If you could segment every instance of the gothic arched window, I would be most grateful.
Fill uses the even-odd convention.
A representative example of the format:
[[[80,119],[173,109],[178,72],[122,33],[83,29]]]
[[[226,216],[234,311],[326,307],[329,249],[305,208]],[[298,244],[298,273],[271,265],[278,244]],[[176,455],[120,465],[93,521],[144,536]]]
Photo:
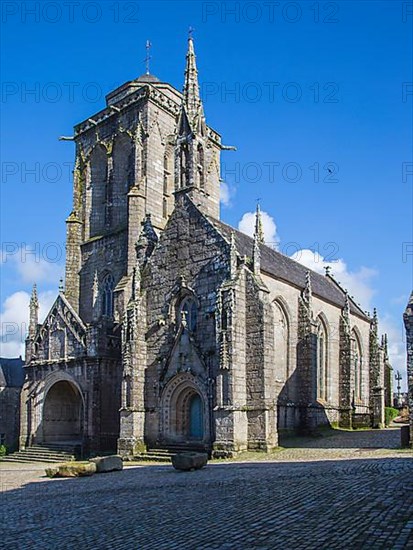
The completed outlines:
[[[196,328],[197,322],[197,306],[194,298],[190,297],[186,297],[181,303],[179,309],[179,323],[185,318],[188,329],[193,332]]]
[[[114,279],[112,275],[108,273],[103,280],[101,288],[102,296],[102,311],[103,315],[109,317],[113,317],[114,311],[114,302],[113,298],[114,284]]]
[[[281,304],[276,301],[273,302],[274,322],[274,351],[275,361],[276,377],[284,382],[288,379],[289,373],[289,325],[287,316],[285,311]]]
[[[323,320],[319,318],[317,333],[317,398],[327,401],[328,397],[328,342],[327,328]]]
[[[354,397],[357,399],[361,399],[362,395],[362,373],[363,361],[361,345],[360,340],[356,332],[353,330],[352,337],[352,365],[354,376]]]

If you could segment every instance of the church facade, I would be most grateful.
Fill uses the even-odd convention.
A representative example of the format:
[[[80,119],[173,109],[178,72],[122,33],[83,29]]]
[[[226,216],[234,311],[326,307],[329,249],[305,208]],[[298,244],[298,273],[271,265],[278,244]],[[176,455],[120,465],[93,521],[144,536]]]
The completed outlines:
[[[67,442],[82,444],[84,454],[117,449],[123,455],[132,455],[148,448],[204,448],[222,457],[246,449],[270,450],[278,445],[278,434],[283,430],[311,431],[326,423],[349,427],[384,424],[384,410],[386,346],[379,342],[377,314],[369,317],[328,272],[321,276],[264,244],[259,207],[253,239],[219,220],[220,154],[224,149],[220,135],[206,124],[200,92],[192,37],[188,43],[183,94],[149,73],[120,87],[106,97],[106,108],[75,127],[76,160],[74,174],[73,210],[67,220],[66,280],[44,322],[39,324],[36,288],[32,294],[21,410],[20,448],[36,443]]]

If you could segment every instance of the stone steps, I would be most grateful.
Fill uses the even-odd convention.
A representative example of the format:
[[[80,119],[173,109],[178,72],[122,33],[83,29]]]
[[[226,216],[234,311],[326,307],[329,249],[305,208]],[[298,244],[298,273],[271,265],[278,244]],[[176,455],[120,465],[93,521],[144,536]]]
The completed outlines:
[[[134,456],[134,460],[139,461],[146,461],[163,462],[172,463],[172,457],[177,454],[183,452],[208,452],[203,445],[194,445],[190,446],[182,444],[182,445],[177,444],[175,445],[170,445],[164,448],[150,448],[144,453]]]
[[[2,458],[2,462],[22,462],[26,463],[35,462],[44,462],[51,463],[72,461],[76,459],[75,454],[74,447],[70,445],[62,444],[43,445],[37,444],[20,451],[13,453]]]

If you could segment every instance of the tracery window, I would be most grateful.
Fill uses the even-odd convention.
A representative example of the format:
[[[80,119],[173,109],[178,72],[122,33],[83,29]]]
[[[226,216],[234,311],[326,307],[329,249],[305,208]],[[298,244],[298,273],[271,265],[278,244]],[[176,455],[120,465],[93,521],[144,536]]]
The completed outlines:
[[[319,319],[317,334],[317,398],[327,401],[328,397],[328,383],[327,385],[328,377],[328,338],[326,326],[322,319]]]

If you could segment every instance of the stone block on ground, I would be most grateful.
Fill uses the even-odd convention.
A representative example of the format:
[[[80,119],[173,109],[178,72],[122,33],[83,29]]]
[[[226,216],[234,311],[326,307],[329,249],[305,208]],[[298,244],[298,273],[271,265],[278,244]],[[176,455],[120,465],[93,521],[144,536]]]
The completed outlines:
[[[172,457],[172,463],[174,468],[181,471],[188,471],[200,469],[204,467],[207,463],[208,459],[208,455],[206,453],[192,452],[181,452],[183,453],[178,453]]]
[[[96,464],[88,462],[70,462],[46,468],[46,475],[53,478],[56,477],[80,477],[89,476],[93,475],[96,471]]]
[[[118,455],[111,455],[109,456],[101,457],[97,457],[90,460],[90,462],[96,464],[96,469],[97,473],[103,473],[115,471],[119,471],[123,469],[123,463],[122,458]]]

